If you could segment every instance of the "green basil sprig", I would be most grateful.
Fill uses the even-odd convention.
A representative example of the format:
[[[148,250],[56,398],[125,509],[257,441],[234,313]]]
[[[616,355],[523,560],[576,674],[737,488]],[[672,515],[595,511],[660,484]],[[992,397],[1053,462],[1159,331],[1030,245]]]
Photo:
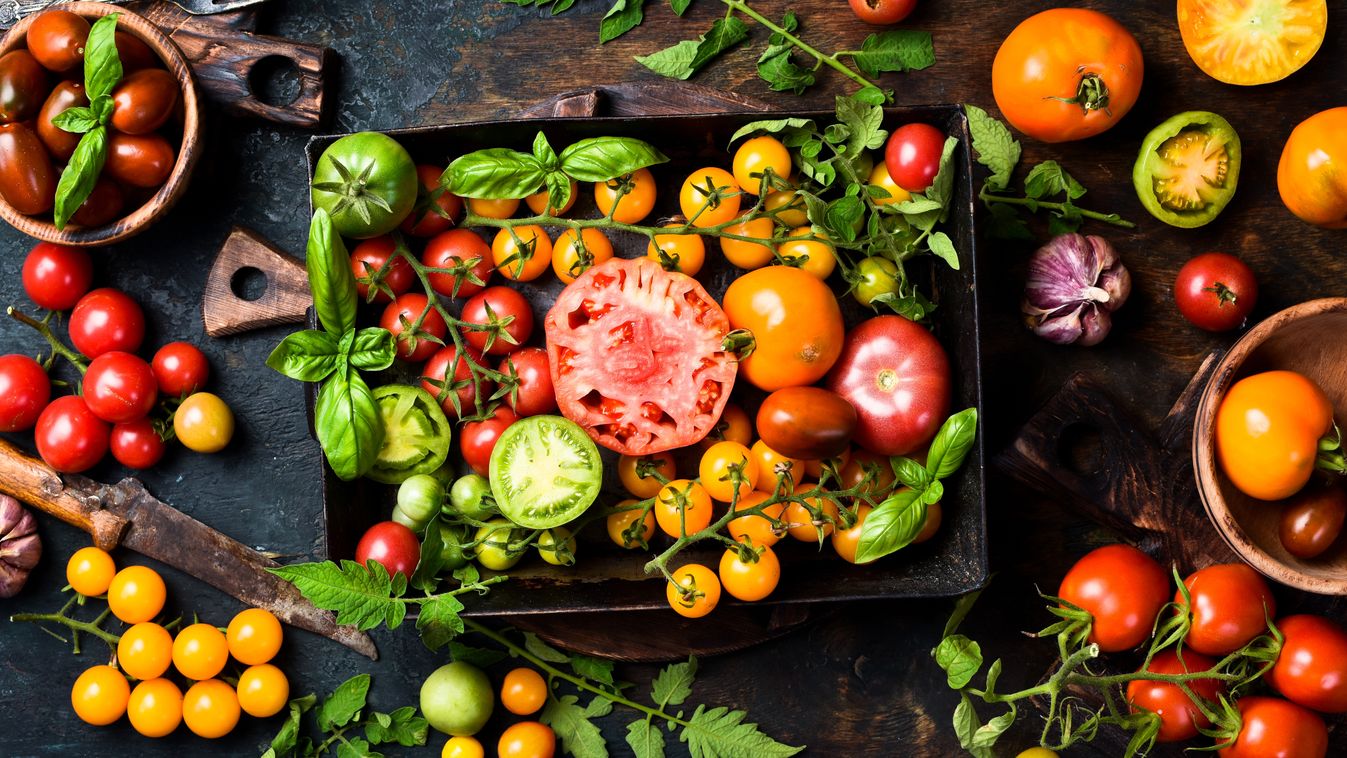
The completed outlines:
[[[975,442],[977,427],[977,408],[968,408],[949,417],[941,427],[931,444],[925,466],[903,456],[891,459],[894,474],[904,486],[871,511],[863,523],[856,554],[856,563],[867,563],[906,547],[921,531],[925,523],[928,507],[941,499],[945,491],[941,481],[958,470]]]
[[[123,68],[117,53],[115,38],[117,12],[98,19],[92,24],[85,48],[84,63],[85,93],[90,102],[90,106],[75,106],[54,117],[53,122],[59,129],[83,135],[58,182],[53,215],[55,228],[63,229],[71,216],[85,202],[96,183],[106,161],[108,137],[107,127],[113,112],[112,92],[122,79]]]
[[[397,353],[394,338],[388,330],[376,327],[356,330],[357,289],[345,246],[333,228],[329,214],[321,208],[313,216],[305,259],[315,308],[322,330],[305,330],[287,336],[268,357],[267,365],[289,378],[309,382],[322,382],[313,419],[318,440],[334,472],[345,481],[357,478],[371,469],[383,441],[384,429],[372,392],[359,372],[383,370],[391,365]]]
[[[483,149],[463,155],[452,162],[441,177],[441,184],[449,192],[458,196],[482,199],[514,199],[526,197],[544,189],[548,191],[549,207],[565,207],[570,198],[570,182],[603,182],[631,173],[639,169],[669,161],[665,155],[648,143],[632,138],[608,136],[584,139],[567,147],[558,156],[543,133],[539,132],[535,138],[531,154],[504,148]]]

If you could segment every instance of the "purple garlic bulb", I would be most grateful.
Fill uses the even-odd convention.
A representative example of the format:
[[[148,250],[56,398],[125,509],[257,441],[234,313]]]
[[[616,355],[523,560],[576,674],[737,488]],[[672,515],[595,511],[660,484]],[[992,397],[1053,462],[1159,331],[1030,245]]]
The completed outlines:
[[[1099,236],[1074,234],[1058,235],[1035,252],[1030,260],[1022,310],[1027,324],[1038,336],[1057,344],[1093,345],[1103,340],[1112,328],[1111,313],[1121,307],[1131,292],[1131,278],[1111,244]]]

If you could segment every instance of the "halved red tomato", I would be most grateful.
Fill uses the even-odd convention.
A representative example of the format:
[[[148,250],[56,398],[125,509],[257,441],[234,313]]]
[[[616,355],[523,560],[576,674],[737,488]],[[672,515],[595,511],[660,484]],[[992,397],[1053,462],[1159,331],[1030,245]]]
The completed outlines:
[[[564,289],[544,321],[550,366],[560,410],[566,417],[582,426],[598,444],[634,457],[690,445],[702,439],[715,426],[732,390],[737,371],[736,358],[721,345],[730,328],[726,313],[694,278],[666,270],[649,258],[627,259],[615,258],[590,268]]]

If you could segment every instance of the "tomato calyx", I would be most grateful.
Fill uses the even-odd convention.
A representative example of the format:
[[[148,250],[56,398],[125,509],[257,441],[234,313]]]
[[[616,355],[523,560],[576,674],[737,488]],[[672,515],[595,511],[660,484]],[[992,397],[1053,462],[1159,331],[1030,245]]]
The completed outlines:
[[[737,359],[741,362],[753,354],[757,346],[755,336],[748,329],[735,329],[726,334],[722,342],[722,349],[735,355]]]
[[[389,203],[379,194],[367,188],[376,164],[371,160],[357,177],[344,163],[335,157],[331,157],[331,162],[339,177],[339,181],[314,183],[313,189],[336,194],[339,198],[330,213],[335,215],[348,211],[354,212],[361,222],[367,224],[371,222],[374,208],[390,214],[394,212]]]
[[[1041,593],[1040,597],[1050,603],[1047,609],[1052,615],[1057,616],[1060,620],[1032,635],[1037,638],[1054,636],[1058,638],[1059,650],[1068,651],[1085,650],[1098,647],[1087,643],[1093,630],[1094,618],[1090,612],[1061,598]]]
[[[1331,473],[1347,475],[1347,454],[1344,454],[1342,434],[1338,424],[1334,422],[1330,433],[1319,440],[1317,448],[1316,468]]]
[[[1238,299],[1237,293],[1223,282],[1218,281],[1209,287],[1203,288],[1203,291],[1212,293],[1216,295],[1218,307],[1222,307],[1235,304]]]
[[[1078,105],[1086,115],[1092,111],[1101,110],[1108,115],[1113,115],[1109,109],[1110,94],[1107,84],[1101,76],[1092,72],[1082,73],[1075,97],[1067,98],[1049,96],[1044,98]]]
[[[481,332],[486,334],[486,339],[481,351],[484,353],[488,352],[497,339],[511,345],[519,345],[518,341],[506,330],[516,319],[515,315],[498,316],[492,308],[489,302],[484,302],[483,306],[486,313],[486,321],[481,323],[463,323],[462,328],[466,331]]]

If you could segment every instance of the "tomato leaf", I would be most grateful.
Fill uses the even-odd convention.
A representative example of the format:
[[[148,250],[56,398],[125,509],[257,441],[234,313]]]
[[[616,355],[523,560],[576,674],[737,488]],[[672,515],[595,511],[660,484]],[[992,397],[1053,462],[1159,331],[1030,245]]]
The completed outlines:
[[[612,661],[576,654],[571,657],[571,665],[576,674],[587,679],[601,683],[610,687],[614,685],[613,670],[614,666]]]
[[[953,723],[956,735],[960,741],[960,745],[974,758],[993,758],[993,754],[990,749],[983,747],[974,747],[973,742],[974,735],[981,725],[980,720],[967,693],[961,693],[960,703],[956,707],[953,717]]]
[[[744,137],[758,133],[787,134],[796,134],[814,131],[815,125],[814,120],[801,118],[784,118],[780,119],[761,120],[748,123],[736,131],[729,140],[731,145]]]
[[[355,333],[349,356],[349,363],[357,369],[371,371],[380,371],[391,366],[396,356],[396,348],[394,339],[388,330],[378,327],[367,327]]]
[[[988,203],[991,219],[989,233],[992,237],[1007,240],[1034,240],[1033,236],[1021,215],[1010,205],[999,203]]]
[[[374,745],[393,742],[406,747],[426,745],[429,726],[427,720],[417,715],[417,708],[410,706],[405,706],[386,714],[377,713],[372,716],[375,720],[365,724],[365,737]],[[386,717],[380,720],[380,716]]]
[[[271,352],[265,364],[285,376],[299,381],[316,382],[324,379],[336,370],[339,358],[338,344],[328,332],[317,330],[304,330],[289,335]]]
[[[639,169],[666,162],[669,158],[650,144],[638,139],[622,137],[595,137],[581,140],[567,147],[560,155],[561,170],[574,180],[589,182],[603,182],[629,174]]]
[[[691,688],[696,676],[698,665],[697,656],[691,656],[688,661],[671,664],[663,669],[652,682],[652,699],[662,707],[669,705],[677,706],[685,702],[691,694]]]
[[[639,719],[628,724],[626,742],[632,749],[636,758],[665,758],[665,743],[663,735],[655,725],[645,719]]]
[[[1027,197],[1035,199],[1046,199],[1065,192],[1069,200],[1077,200],[1086,193],[1085,188],[1069,174],[1055,160],[1048,160],[1034,166],[1024,180],[1025,193]]]
[[[682,80],[688,80],[696,71],[691,65],[692,60],[697,57],[699,47],[702,43],[702,38],[692,40],[685,40],[651,54],[643,56],[635,56],[636,61],[652,71],[666,77]]]
[[[683,16],[686,11],[691,4],[692,0],[669,0],[670,7],[677,16]]]
[[[330,731],[335,727],[344,726],[352,721],[365,706],[371,681],[370,674],[359,674],[340,684],[324,701],[317,714],[317,722],[320,729],[325,732]]]
[[[441,594],[433,597],[421,605],[416,624],[424,645],[431,650],[436,650],[448,644],[453,637],[463,633],[465,626],[459,614],[464,610],[463,604],[454,596]]]
[[[316,703],[317,699],[315,695],[311,694],[288,701],[287,714],[281,728],[269,744],[269,749],[263,754],[261,758],[279,758],[279,756],[287,756],[297,751],[299,734],[303,715],[312,709]]]
[[[333,375],[326,380],[320,389],[314,412],[314,424],[317,437],[330,465],[339,478],[347,481],[354,480],[368,471],[374,463],[384,437],[384,431],[376,402],[370,389],[358,373],[352,372],[347,376]]]
[[[84,133],[77,145],[71,158],[61,175],[56,190],[53,217],[54,226],[59,230],[64,229],[69,219],[85,201],[92,191],[103,168],[107,153],[107,127],[99,125]]]
[[[52,118],[52,124],[67,132],[74,133],[85,133],[98,126],[101,122],[90,107],[80,106],[75,106],[69,108]]]
[[[444,541],[440,528],[439,516],[433,516],[424,527],[424,534],[420,547],[418,562],[410,580],[410,585],[429,594],[433,593],[438,584],[438,578],[443,564],[442,555]]]
[[[716,20],[708,32],[702,38],[695,55],[688,65],[695,71],[700,69],[716,57],[738,45],[748,38],[748,25],[735,16],[727,16]]]
[[[790,746],[777,742],[758,730],[756,724],[743,722],[748,715],[743,711],[719,707],[708,709],[703,705],[699,705],[680,734],[680,740],[688,744],[689,751],[694,758],[711,758],[715,756],[752,756],[756,758],[784,758],[801,752],[804,748]]]
[[[463,197],[482,199],[519,199],[536,192],[543,183],[546,170],[543,164],[533,155],[505,148],[490,148],[469,153],[459,157],[450,164],[441,180],[450,193]]]
[[[120,14],[112,13],[97,20],[91,26],[84,50],[84,73],[85,95],[91,102],[110,94],[123,77],[123,68],[118,55],[115,41],[116,21]]]
[[[938,231],[933,233],[928,237],[927,242],[932,253],[943,260],[954,270],[960,270],[960,263],[957,252],[952,241],[944,231]]]
[[[862,44],[861,50],[848,53],[859,69],[868,77],[874,77],[883,72],[902,72],[927,68],[935,63],[935,55],[930,32],[914,30],[890,30],[869,35]]]
[[[956,690],[961,689],[970,682],[982,665],[983,660],[979,644],[964,635],[956,634],[943,638],[933,653],[935,661],[946,673],[949,687]]]
[[[903,489],[890,496],[871,512],[863,523],[856,554],[856,563],[867,563],[906,547],[920,532],[925,523],[927,507],[916,490]]]
[[[992,190],[998,191],[1008,187],[1012,174],[1020,159],[1022,150],[1019,142],[1015,139],[1005,124],[989,115],[985,110],[973,105],[964,105],[972,141],[972,146],[977,155],[978,162],[992,171],[985,184]]]
[[[815,83],[816,79],[814,72],[795,63],[792,57],[794,46],[788,43],[768,45],[757,61],[757,73],[769,86],[772,91],[793,93],[799,95]]]
[[[1008,730],[1015,720],[1017,715],[1017,709],[1013,702],[1009,704],[1009,710],[1001,715],[993,718],[985,724],[975,730],[970,741],[971,747],[989,749],[994,746],[1001,735]]]
[[[551,727],[561,743],[562,748],[576,758],[607,758],[608,754],[606,743],[598,727],[592,723],[586,709],[577,705],[578,697],[573,694],[549,698],[538,720]]]
[[[865,212],[865,205],[858,197],[845,196],[829,202],[824,213],[824,225],[830,235],[845,242],[855,241],[856,236],[856,226],[863,217]]]
[[[865,103],[852,97],[838,96],[835,101],[835,110],[838,121],[850,130],[845,152],[848,157],[856,157],[864,150],[882,147],[888,135],[887,131],[881,128],[884,116],[883,111],[879,106]]]
[[[959,469],[976,440],[978,414],[976,408],[968,408],[949,417],[942,425],[933,439],[928,454],[926,469],[936,479],[947,478]]]
[[[882,90],[876,87],[870,86],[866,86],[852,95],[858,101],[873,105],[883,105],[893,100],[894,94],[892,90]]]
[[[545,661],[552,663],[570,663],[570,656],[549,645],[532,632],[524,632],[525,649],[532,654]]]
[[[403,604],[395,598],[394,585],[386,570],[375,561],[363,566],[355,561],[343,560],[339,564],[329,561],[294,564],[266,570],[293,584],[316,607],[337,612],[337,624],[354,626],[364,632],[386,622],[392,628],[396,627],[394,619],[400,623],[401,614],[393,608]]]
[[[320,208],[314,212],[307,244],[306,265],[315,308],[320,322],[329,334],[336,338],[355,328],[357,303],[356,283],[347,252],[341,237],[337,234],[327,211]]]
[[[608,42],[621,36],[641,23],[643,19],[643,5],[646,0],[617,0],[605,15],[600,25],[600,32],[599,36],[601,44]]]

